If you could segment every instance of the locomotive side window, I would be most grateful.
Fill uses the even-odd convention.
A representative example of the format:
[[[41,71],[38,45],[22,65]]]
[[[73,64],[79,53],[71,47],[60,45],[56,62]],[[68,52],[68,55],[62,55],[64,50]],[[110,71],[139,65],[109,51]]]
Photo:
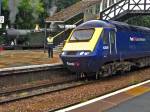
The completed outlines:
[[[110,54],[117,53],[116,40],[116,32],[113,30],[109,32],[109,36],[110,46]]]
[[[103,31],[102,36],[103,44],[108,44],[109,42],[109,38],[107,37],[109,37],[107,32],[105,31]]]
[[[115,44],[115,38],[116,36],[115,31],[110,31],[110,38],[111,44]]]

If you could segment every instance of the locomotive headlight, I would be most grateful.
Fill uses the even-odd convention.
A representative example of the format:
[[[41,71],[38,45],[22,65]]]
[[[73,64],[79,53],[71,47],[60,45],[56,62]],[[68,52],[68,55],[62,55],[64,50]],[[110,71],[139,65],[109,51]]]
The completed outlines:
[[[81,54],[79,55],[84,55],[85,52],[83,51],[79,53]]]
[[[88,51],[83,51],[79,53],[81,54],[79,55],[84,56],[89,55],[91,53]]]
[[[84,55],[89,55],[91,53],[89,52],[84,52]]]
[[[66,55],[66,52],[62,52],[62,55]]]

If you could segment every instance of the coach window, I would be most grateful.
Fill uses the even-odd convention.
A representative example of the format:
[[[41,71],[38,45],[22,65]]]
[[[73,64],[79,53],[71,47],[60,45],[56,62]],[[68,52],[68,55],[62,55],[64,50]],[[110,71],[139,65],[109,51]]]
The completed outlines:
[[[102,36],[103,44],[105,44],[103,45],[108,44],[108,39],[109,41],[108,37],[108,33],[105,31],[103,31]]]

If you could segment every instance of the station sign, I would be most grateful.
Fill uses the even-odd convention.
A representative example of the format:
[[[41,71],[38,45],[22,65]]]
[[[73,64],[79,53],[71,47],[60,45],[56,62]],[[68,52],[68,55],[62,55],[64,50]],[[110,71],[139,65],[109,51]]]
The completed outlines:
[[[4,16],[0,16],[0,24],[4,23]]]

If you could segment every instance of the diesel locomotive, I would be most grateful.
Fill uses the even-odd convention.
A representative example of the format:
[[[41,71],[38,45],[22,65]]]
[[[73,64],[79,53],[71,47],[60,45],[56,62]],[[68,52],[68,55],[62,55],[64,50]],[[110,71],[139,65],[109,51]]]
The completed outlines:
[[[120,71],[131,71],[129,70],[133,67],[137,67],[138,68],[148,66],[150,65],[150,30],[149,28],[130,25],[129,24],[115,21],[101,20],[92,20],[84,23],[76,27],[72,32],[67,40],[65,44],[61,55],[60,56],[65,66],[72,71],[77,73],[80,74],[95,74],[96,78],[98,78],[102,76],[108,76]]]

